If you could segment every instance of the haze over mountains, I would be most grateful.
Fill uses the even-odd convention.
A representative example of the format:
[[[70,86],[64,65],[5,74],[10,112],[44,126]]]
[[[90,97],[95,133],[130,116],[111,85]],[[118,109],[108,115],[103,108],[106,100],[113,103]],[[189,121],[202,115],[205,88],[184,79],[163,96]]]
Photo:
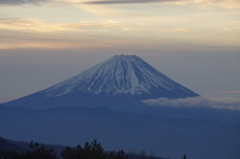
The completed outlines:
[[[162,157],[179,158],[185,153],[191,158],[198,159],[224,159],[229,158],[234,159],[238,159],[240,155],[240,111],[221,109],[206,108],[204,106],[196,108],[187,107],[149,106],[141,101],[148,99],[157,99],[160,97],[171,99],[177,99],[189,97],[198,97],[198,94],[188,89],[164,75],[135,55],[117,55],[104,62],[97,65],[67,80],[41,91],[28,96],[5,103],[0,106],[0,136],[10,139],[24,141],[30,141],[32,140],[48,144],[58,144],[75,146],[84,142],[93,140],[95,138],[100,141],[107,150],[114,150],[123,149],[127,151],[139,152],[143,149],[147,149]]]

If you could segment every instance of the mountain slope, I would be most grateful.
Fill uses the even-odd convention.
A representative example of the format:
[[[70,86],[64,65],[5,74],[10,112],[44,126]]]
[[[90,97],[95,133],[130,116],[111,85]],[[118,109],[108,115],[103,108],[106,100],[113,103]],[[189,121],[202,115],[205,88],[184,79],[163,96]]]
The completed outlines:
[[[20,147],[17,145],[13,143],[8,140],[4,139],[5,138],[0,137],[0,151],[12,151],[19,152],[20,153],[25,151],[25,149]]]
[[[155,69],[136,55],[116,55],[106,61],[95,66],[69,79],[44,90],[28,96],[6,103],[6,105],[13,106],[27,106],[31,107],[33,106],[41,108],[45,107],[66,106],[77,106],[81,105],[85,106],[108,105],[118,102],[118,103],[143,100],[150,98],[157,98],[161,97],[174,98],[181,98],[199,96],[197,94],[174,81]]]

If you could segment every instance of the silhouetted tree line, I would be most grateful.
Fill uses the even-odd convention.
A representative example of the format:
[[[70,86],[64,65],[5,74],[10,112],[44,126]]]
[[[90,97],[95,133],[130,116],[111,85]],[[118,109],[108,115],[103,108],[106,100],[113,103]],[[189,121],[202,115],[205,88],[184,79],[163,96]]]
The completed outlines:
[[[55,152],[53,148],[47,148],[46,146],[38,144],[37,142],[30,142],[29,145],[28,145],[31,150],[28,151],[24,153],[18,153],[14,151],[7,151],[9,152],[0,151],[0,159],[58,159]]]
[[[117,152],[109,152],[111,153],[104,152],[104,150],[100,143],[98,143],[95,139],[92,143],[86,142],[84,147],[82,147],[79,145],[74,148],[67,147],[62,153],[61,156],[65,159],[128,159],[128,157],[123,150],[121,150]]]
[[[64,159],[128,159],[128,157],[123,150],[121,150],[117,152],[104,152],[102,145],[95,140],[94,139],[91,143],[87,142],[85,144],[83,148],[79,145],[74,148],[68,147],[67,147],[62,151],[61,156]],[[48,146],[41,145],[35,142],[30,142],[29,144],[29,148],[31,148],[31,151],[28,151],[24,153],[18,153],[13,151],[7,152],[0,151],[0,159],[59,159],[56,154],[55,150],[52,148],[46,147]]]
[[[22,153],[18,153],[14,151],[0,151],[0,159],[159,159],[159,157],[155,157],[153,153],[149,156],[146,156],[146,151],[142,150],[139,155],[134,154],[129,152],[128,156],[123,150],[121,150],[117,152],[104,152],[104,150],[101,144],[94,139],[91,143],[87,142],[85,142],[84,148],[79,145],[78,145],[74,148],[70,147],[66,147],[61,153],[61,158],[60,156],[58,157],[53,147],[42,145],[36,142],[30,142],[28,145],[30,149],[29,151]],[[187,159],[187,156],[184,154],[182,158],[183,159]]]

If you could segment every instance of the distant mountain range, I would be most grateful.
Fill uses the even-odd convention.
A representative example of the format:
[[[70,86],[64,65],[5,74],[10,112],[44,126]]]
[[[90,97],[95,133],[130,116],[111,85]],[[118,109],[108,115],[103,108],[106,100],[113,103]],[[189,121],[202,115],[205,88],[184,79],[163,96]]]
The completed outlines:
[[[117,150],[122,149],[126,152],[131,152],[139,154],[141,150],[146,150],[148,154],[152,152],[156,155],[171,158],[181,158],[185,152],[190,158],[199,159],[203,158],[208,159],[216,158],[221,159],[231,158],[232,159],[238,159],[240,154],[239,150],[240,134],[239,112],[221,110],[213,111],[193,109],[194,110],[174,108],[159,108],[159,112],[164,114],[152,115],[148,113],[141,114],[125,112],[114,111],[106,107],[88,108],[75,107],[54,108],[41,110],[37,110],[26,108],[11,108],[0,105],[0,136],[10,139],[22,141],[37,141],[41,143],[74,146],[78,144],[83,145],[85,141],[91,141],[95,138],[102,144],[106,151]],[[227,122],[228,118],[236,118],[231,122]]]
[[[111,106],[113,105],[122,104],[133,102],[138,102],[145,99],[155,99],[160,97],[164,97],[172,99],[199,96],[198,94],[188,89],[176,82],[172,80],[151,66],[136,55],[116,55],[106,61],[99,64],[67,80],[39,92],[5,103],[8,106],[18,106],[34,108],[44,108],[70,106],[91,106],[95,107],[101,105]]]
[[[35,141],[24,142],[22,141],[17,141],[6,139],[2,137],[0,137],[0,153],[1,151],[4,152],[12,152],[21,153],[19,154],[24,153],[28,151],[31,151],[31,147],[30,149],[29,144],[31,142],[37,142]],[[60,152],[64,150],[66,147],[67,146],[54,145],[50,145],[39,143],[41,145],[47,148],[52,148],[54,149],[57,154],[58,152],[58,156],[60,156]]]

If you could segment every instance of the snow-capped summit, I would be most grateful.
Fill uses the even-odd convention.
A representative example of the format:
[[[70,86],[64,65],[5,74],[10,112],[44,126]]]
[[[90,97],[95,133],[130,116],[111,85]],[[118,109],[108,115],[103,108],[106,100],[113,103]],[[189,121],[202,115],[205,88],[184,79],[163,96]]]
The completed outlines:
[[[7,103],[7,105],[20,105],[22,106],[34,103],[40,107],[48,105],[54,106],[59,105],[64,106],[61,104],[74,105],[82,104],[85,105],[92,105],[96,104],[101,105],[107,105],[111,100],[111,103],[122,101],[132,101],[163,97],[170,98],[181,98],[199,96],[195,93],[172,80],[151,66],[136,55],[116,55],[111,58],[79,74],[69,79],[37,93]]]
[[[85,93],[93,93],[97,95],[102,93],[115,95],[118,94],[124,94],[139,95],[145,93],[150,94],[153,89],[157,89],[162,88],[171,92],[179,92],[179,96],[183,96],[188,93],[193,93],[179,85],[152,67],[136,55],[116,55],[112,57],[112,58],[89,69],[72,78],[47,89],[45,91],[48,97],[53,96],[59,96],[74,92],[81,91]],[[184,91],[180,93],[179,90]]]

